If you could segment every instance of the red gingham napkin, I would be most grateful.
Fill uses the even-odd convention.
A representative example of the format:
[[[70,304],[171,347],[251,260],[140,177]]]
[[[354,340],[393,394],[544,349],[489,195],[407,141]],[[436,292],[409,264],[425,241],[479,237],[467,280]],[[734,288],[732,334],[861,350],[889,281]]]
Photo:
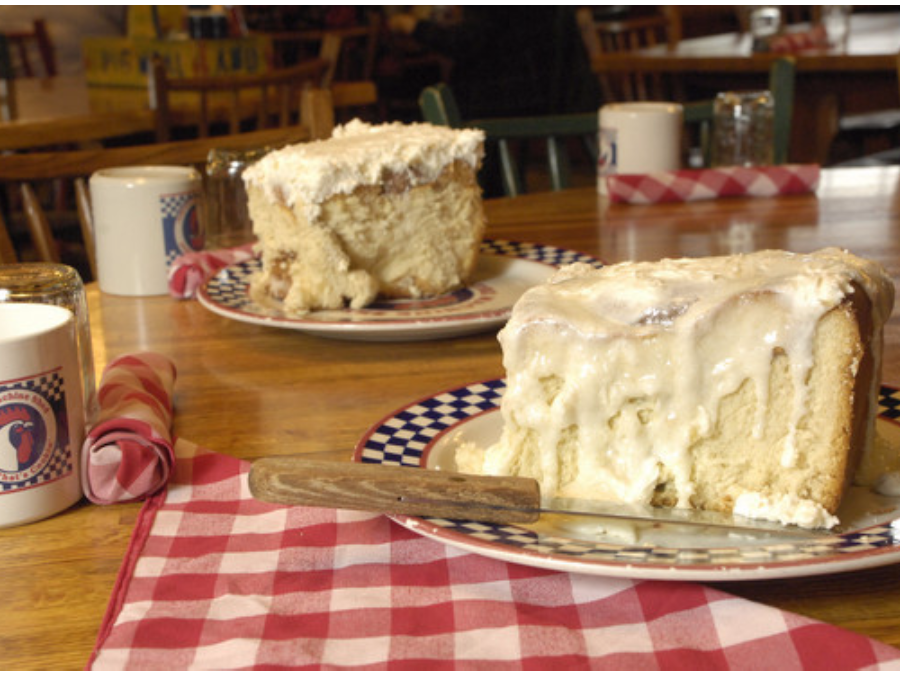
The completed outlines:
[[[254,256],[253,243],[232,248],[209,251],[199,251],[183,254],[174,260],[169,268],[168,277],[169,292],[171,296],[180,299],[190,299],[209,277],[227,266],[250,259]]]
[[[606,180],[610,200],[617,203],[646,204],[669,202],[686,202],[729,197],[767,197],[814,192],[819,183],[820,167],[814,164],[802,165],[784,165],[760,167],[729,167],[637,174],[609,175]]]
[[[148,352],[123,356],[110,362],[103,375],[98,392],[98,419],[88,433],[82,451],[82,488],[89,500],[99,505],[140,500],[154,493],[167,483],[174,460],[173,441],[171,432],[173,411],[172,398],[176,371],[171,361],[162,355]]]
[[[692,583],[627,580],[549,571],[508,563],[459,550],[420,536],[379,515],[320,508],[284,507],[258,503],[249,496],[246,479],[250,464],[177,441],[177,468],[167,492],[145,502],[89,667],[95,669],[187,670],[250,669],[746,669],[895,669],[900,667],[900,651],[865,637]]]

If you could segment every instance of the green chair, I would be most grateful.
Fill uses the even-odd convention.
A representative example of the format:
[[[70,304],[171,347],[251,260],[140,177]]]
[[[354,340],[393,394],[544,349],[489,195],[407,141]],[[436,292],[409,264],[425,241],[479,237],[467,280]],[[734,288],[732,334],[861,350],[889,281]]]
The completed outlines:
[[[418,99],[424,121],[453,128],[481,128],[485,133],[490,150],[496,144],[504,193],[509,198],[523,194],[526,190],[514,148],[515,141],[541,139],[545,141],[551,188],[555,191],[570,187],[571,164],[568,152],[570,139],[579,138],[595,165],[598,151],[597,144],[598,119],[596,112],[532,117],[463,120],[450,87],[443,83],[425,88]],[[769,87],[775,101],[774,122],[774,162],[781,165],[787,161],[793,109],[795,66],[791,58],[779,58],[773,61],[769,77]],[[685,125],[691,130],[691,137],[697,139],[704,165],[708,165],[710,139],[713,116],[713,101],[684,104]]]
[[[445,83],[425,88],[419,98],[419,105],[424,118],[428,122],[453,128],[471,127],[483,129],[489,146],[497,145],[504,195],[512,197],[524,194],[526,190],[515,152],[515,142],[537,139],[545,139],[549,174],[552,189],[556,191],[570,187],[571,165],[567,145],[570,138],[579,137],[592,161],[596,165],[597,153],[597,112],[539,117],[500,118],[463,121],[451,89]]]

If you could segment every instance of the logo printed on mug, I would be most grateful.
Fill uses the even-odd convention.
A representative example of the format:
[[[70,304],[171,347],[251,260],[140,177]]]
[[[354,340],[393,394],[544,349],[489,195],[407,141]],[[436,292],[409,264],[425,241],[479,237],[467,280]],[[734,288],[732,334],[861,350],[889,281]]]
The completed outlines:
[[[601,173],[615,173],[617,165],[617,130],[612,128],[600,128],[599,135],[598,170]]]
[[[71,474],[73,470],[73,453],[68,433],[65,385],[59,370],[0,384],[0,494],[21,491],[58,480]]]
[[[204,246],[204,233],[198,216],[197,207],[199,196],[195,191],[187,193],[168,194],[160,196],[160,208],[163,221],[167,264],[171,264],[177,257],[185,253],[202,250]]]

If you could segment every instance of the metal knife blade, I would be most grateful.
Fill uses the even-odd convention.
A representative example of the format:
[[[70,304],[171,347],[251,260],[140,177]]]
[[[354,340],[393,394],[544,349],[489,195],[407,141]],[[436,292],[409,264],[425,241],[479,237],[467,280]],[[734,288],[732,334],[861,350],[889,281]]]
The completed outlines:
[[[352,509],[396,515],[424,516],[498,523],[534,523],[543,515],[557,515],[598,518],[649,524],[663,524],[724,530],[755,535],[785,535],[804,538],[834,537],[833,530],[813,530],[715,512],[655,507],[599,501],[541,497],[538,483],[531,478],[471,475],[453,472],[349,462],[313,460],[295,456],[260,458],[251,467],[249,482],[251,494],[260,501],[290,505],[302,505]]]
[[[836,536],[836,530],[808,529],[793,525],[786,525],[773,521],[764,521],[727,513],[604,501],[568,498],[544,498],[541,502],[541,506],[524,511],[530,519],[513,517],[502,507],[498,507],[494,517],[489,512],[483,517],[470,519],[486,522],[507,523],[524,523],[535,522],[542,516],[558,516],[601,519],[655,525],[669,525],[726,531],[734,533],[761,536],[787,536],[807,539]],[[412,507],[412,511],[406,515],[436,515],[428,512],[439,507],[453,505],[446,500],[430,499],[402,498],[403,503]],[[483,505],[479,508],[486,510],[491,507]]]

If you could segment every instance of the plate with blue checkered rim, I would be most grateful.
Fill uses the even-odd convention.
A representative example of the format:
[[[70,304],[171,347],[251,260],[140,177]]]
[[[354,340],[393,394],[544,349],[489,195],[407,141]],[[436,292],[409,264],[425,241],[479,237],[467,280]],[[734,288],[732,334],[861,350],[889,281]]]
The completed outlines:
[[[880,566],[900,562],[900,498],[881,497],[867,489],[854,487],[838,513],[842,524],[841,534],[821,536],[737,535],[684,527],[655,524],[651,527],[584,525],[593,519],[563,519],[542,517],[538,523],[521,526],[421,517],[391,516],[395,521],[413,531],[455,547],[505,561],[554,570],[630,578],[705,581],[736,581],[813,576]],[[463,442],[485,447],[498,439],[503,426],[499,406],[505,386],[503,378],[471,384],[412,403],[375,424],[360,440],[355,451],[355,461],[405,467],[455,470],[454,453]],[[900,448],[900,395],[895,387],[881,387],[877,424],[880,441]]]
[[[577,262],[600,265],[596,259],[582,253],[540,244],[486,239],[482,243],[477,266],[471,283],[464,288],[433,298],[406,300],[378,300],[365,308],[315,311],[301,317],[287,317],[276,303],[265,307],[250,296],[250,283],[261,268],[260,259],[254,259],[229,266],[212,277],[199,291],[198,300],[210,310],[225,317],[248,323],[299,330],[331,338],[374,341],[403,341],[454,337],[482,332],[502,326],[509,317],[513,304],[525,290],[546,280],[556,267]]]

